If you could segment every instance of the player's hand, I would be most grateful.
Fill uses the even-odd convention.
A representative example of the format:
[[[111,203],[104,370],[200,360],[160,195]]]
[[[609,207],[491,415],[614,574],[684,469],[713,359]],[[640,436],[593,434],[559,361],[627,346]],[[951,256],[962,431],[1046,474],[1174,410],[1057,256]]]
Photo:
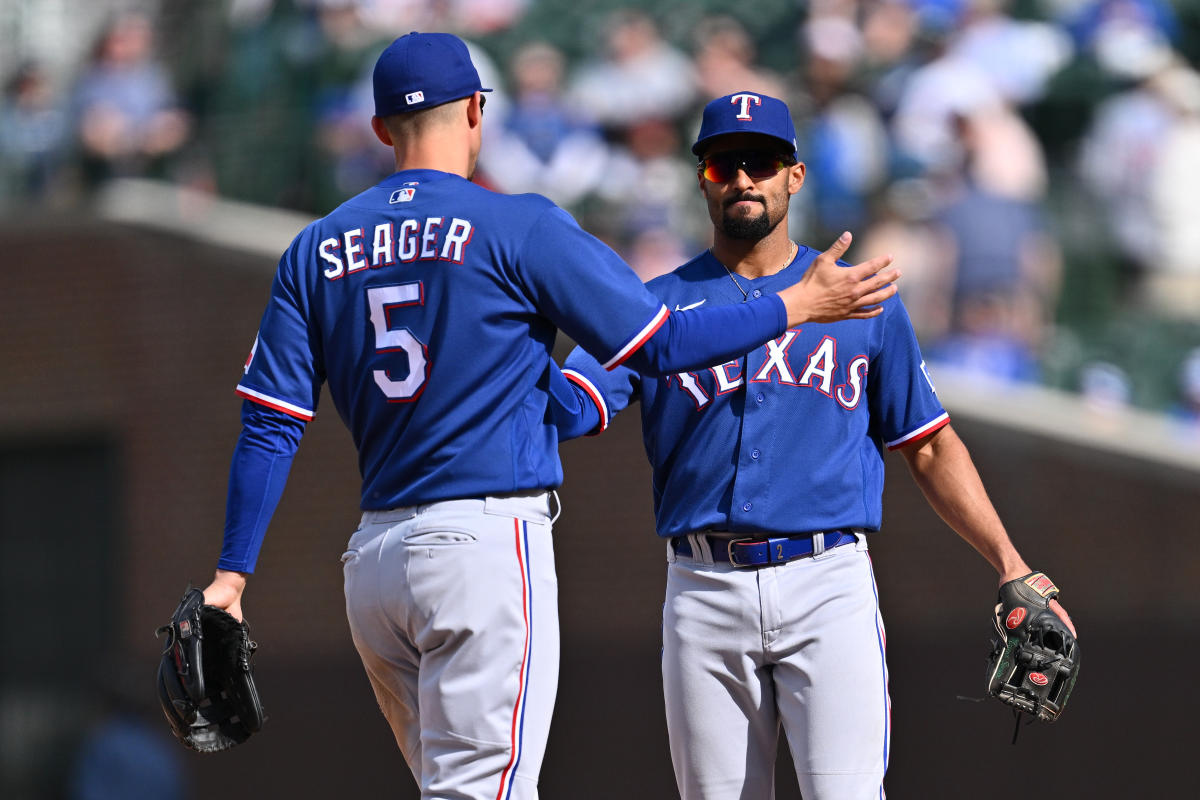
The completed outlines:
[[[241,606],[241,598],[247,581],[244,573],[218,569],[212,583],[203,590],[205,604],[214,606],[223,609],[238,620],[243,622],[243,616]]]
[[[787,308],[789,328],[807,322],[825,323],[848,319],[867,319],[882,313],[881,303],[897,292],[895,281],[902,275],[899,269],[891,266],[894,259],[890,254],[874,258],[851,267],[839,267],[836,262],[847,250],[852,240],[851,233],[845,232],[828,249],[818,256],[798,283],[778,293]]]

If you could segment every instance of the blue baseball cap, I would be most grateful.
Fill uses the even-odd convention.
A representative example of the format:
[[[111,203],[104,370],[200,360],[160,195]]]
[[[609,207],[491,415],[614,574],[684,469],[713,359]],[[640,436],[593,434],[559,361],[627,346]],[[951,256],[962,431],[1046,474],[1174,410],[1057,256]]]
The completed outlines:
[[[798,160],[796,133],[787,105],[781,100],[762,94],[751,92],[736,92],[709,102],[704,109],[701,127],[697,140],[691,149],[696,156],[701,156],[713,139],[720,136],[738,133],[751,133],[764,135],[777,140],[783,147],[783,152]]]
[[[483,87],[464,41],[452,34],[412,32],[397,39],[384,50],[377,61],[373,73],[373,83],[376,115],[381,117],[429,108],[472,95],[476,91],[493,91]]]

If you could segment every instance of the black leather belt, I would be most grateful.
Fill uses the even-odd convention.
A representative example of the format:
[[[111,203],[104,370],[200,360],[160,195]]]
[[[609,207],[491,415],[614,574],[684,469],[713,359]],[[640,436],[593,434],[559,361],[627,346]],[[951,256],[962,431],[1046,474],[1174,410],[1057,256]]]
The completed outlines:
[[[751,567],[782,563],[812,555],[814,550],[814,534],[805,534],[778,537],[756,538],[733,538],[705,535],[715,562],[728,563],[736,567]],[[854,531],[843,529],[824,532],[824,549],[828,550],[858,541]],[[675,553],[687,557],[695,557],[688,536],[676,536],[671,539]]]

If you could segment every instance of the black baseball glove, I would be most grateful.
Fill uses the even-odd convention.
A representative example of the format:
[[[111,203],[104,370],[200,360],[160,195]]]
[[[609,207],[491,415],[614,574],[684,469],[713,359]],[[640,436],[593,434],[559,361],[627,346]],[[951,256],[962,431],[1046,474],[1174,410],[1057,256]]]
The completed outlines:
[[[1061,715],[1074,686],[1079,668],[1079,649],[1076,639],[1066,625],[1049,606],[1049,601],[1059,594],[1059,590],[1045,574],[1037,572],[1001,585],[993,622],[996,634],[988,667],[987,693],[1018,711],[1046,721],[1054,721]]]
[[[205,604],[201,590],[188,588],[169,623],[156,630],[156,636],[166,634],[166,642],[157,673],[158,692],[162,708],[173,733],[186,746],[200,752],[216,752],[241,743],[262,727],[265,717],[255,684],[250,660],[258,645],[249,639],[249,628],[224,610]]]

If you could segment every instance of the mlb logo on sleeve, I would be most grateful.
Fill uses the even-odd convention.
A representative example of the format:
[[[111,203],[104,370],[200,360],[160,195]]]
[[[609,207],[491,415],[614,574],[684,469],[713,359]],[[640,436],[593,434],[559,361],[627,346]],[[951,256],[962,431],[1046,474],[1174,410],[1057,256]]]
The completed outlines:
[[[416,91],[405,94],[405,98],[406,104],[411,105],[423,102],[424,100],[424,95],[422,91]]]

